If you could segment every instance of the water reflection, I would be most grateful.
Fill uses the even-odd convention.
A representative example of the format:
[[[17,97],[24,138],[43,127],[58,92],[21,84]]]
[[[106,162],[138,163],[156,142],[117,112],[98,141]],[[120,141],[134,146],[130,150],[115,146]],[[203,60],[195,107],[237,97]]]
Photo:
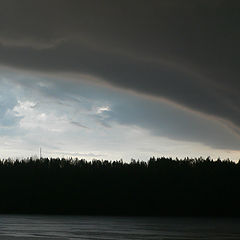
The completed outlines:
[[[235,219],[185,218],[174,218],[124,217],[102,217],[80,216],[54,216],[0,215],[0,239],[6,240],[10,239],[14,239],[18,240],[23,239],[77,239],[103,239],[107,240],[130,239],[128,240],[141,239],[175,240],[200,239],[216,239],[220,240],[227,239],[240,239],[240,219]]]

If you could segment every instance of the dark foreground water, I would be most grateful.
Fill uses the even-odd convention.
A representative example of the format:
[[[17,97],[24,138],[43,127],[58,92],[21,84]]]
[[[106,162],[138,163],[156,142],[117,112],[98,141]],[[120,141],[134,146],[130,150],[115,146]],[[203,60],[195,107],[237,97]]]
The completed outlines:
[[[161,218],[139,217],[102,217],[80,216],[38,216],[16,215],[0,215],[0,239],[11,239],[15,240],[26,239],[26,240],[33,239],[101,239],[108,240],[112,239],[116,240],[135,239],[147,239],[152,240],[156,239],[175,240],[183,240],[192,239],[196,240],[201,239],[216,239],[220,240],[225,239],[229,240],[234,239],[240,239],[240,219],[217,219],[203,218],[199,219],[195,218]]]

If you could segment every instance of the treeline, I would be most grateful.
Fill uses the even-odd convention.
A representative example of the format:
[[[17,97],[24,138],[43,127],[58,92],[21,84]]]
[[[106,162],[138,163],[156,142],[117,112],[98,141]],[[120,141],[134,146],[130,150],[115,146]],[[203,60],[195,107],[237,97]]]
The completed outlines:
[[[94,160],[90,162],[84,160],[72,159],[47,158],[35,160],[31,159],[21,160],[0,160],[0,213],[67,214],[122,215],[146,215],[169,216],[240,216],[240,162],[236,163],[228,160],[220,160],[214,161],[209,158],[187,159],[181,160],[161,157],[163,158],[152,158],[147,162],[132,160],[130,164],[122,161],[106,161]]]

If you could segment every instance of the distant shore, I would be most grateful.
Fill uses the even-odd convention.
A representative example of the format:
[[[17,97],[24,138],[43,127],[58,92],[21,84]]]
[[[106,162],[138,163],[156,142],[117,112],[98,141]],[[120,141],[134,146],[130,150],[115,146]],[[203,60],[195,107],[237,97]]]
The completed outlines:
[[[8,160],[0,160],[0,187],[1,191],[0,206],[0,214],[73,214],[96,215],[173,216],[191,216],[240,217],[240,164],[227,160],[220,160],[214,161],[209,158],[187,159],[156,158],[152,157],[148,162],[134,161],[130,163],[125,163],[121,161],[104,161],[96,160],[89,162],[84,160],[74,159],[69,160],[56,158],[52,159],[44,158],[35,160],[31,159],[14,161]]]

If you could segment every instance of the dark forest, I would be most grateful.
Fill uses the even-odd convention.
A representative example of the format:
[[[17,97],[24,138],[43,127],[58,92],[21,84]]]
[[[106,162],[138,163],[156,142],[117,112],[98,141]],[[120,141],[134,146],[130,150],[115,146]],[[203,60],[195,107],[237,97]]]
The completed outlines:
[[[236,163],[229,160],[220,160],[214,161],[209,158],[187,159],[180,160],[169,158],[152,158],[147,162],[132,160],[129,164],[122,161],[106,161],[94,160],[90,162],[83,160],[73,159],[45,158],[35,160],[31,158],[23,160],[0,160],[0,182],[1,186],[0,213],[49,214],[78,214],[101,215],[140,215],[163,216],[240,216],[240,162]]]

